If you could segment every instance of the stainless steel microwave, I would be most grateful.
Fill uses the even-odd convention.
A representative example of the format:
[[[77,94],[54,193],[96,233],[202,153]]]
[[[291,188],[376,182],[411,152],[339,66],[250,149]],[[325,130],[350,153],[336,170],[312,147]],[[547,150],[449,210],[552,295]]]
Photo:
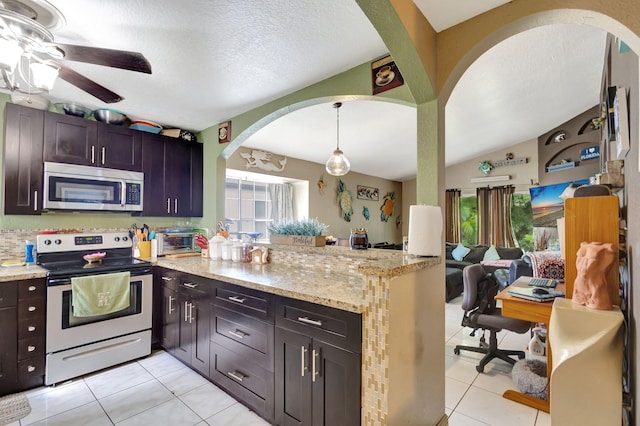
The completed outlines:
[[[44,188],[43,209],[70,210],[76,211],[81,210],[135,212],[143,210],[144,173],[96,167],[68,164],[44,162]]]

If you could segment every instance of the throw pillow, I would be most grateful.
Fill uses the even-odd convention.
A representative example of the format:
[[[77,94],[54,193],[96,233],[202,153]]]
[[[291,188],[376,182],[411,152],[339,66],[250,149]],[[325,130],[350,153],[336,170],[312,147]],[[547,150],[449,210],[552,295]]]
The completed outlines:
[[[500,260],[501,259],[498,253],[495,245],[491,245],[489,249],[485,252],[483,260],[488,261],[496,260]]]
[[[452,251],[452,256],[455,260],[460,261],[462,261],[465,256],[470,252],[470,249],[462,245],[462,243],[459,243],[457,247]]]

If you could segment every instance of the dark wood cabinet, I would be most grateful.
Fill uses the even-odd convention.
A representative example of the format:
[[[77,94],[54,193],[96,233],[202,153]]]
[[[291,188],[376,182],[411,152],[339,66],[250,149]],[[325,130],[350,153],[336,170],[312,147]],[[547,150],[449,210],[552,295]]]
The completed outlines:
[[[143,134],[142,140],[143,146],[143,170],[145,177],[144,215],[155,216],[201,217],[203,212],[203,203],[202,199],[203,191],[203,173],[202,144],[195,142],[190,142],[160,135],[148,134]]]
[[[297,425],[310,425],[319,426],[339,424],[347,426],[360,424],[360,409],[361,357],[359,348],[361,344],[360,315],[281,297],[278,301],[275,338],[275,417],[276,423],[282,426]],[[348,350],[358,347],[357,351]]]
[[[99,157],[98,166],[122,170],[136,171],[138,172],[142,171],[142,132],[126,127],[97,122],[98,138],[98,143]]]
[[[31,279],[14,282],[8,282],[0,283],[0,341],[0,396],[44,385],[45,349],[45,308],[46,288],[44,279]]]
[[[263,292],[223,282],[216,282],[211,321],[211,351],[210,374],[211,379],[257,413],[272,422],[274,417],[274,296]]]
[[[177,287],[177,273],[163,268],[154,268],[153,274],[154,280],[153,336],[152,340],[154,344],[158,344],[170,353],[174,353],[177,342],[177,336],[179,319]]]
[[[210,280],[162,268],[154,268],[154,286],[155,294],[154,301],[153,326],[155,338],[165,350],[204,375],[209,377],[210,307]]]
[[[18,387],[17,356],[17,284],[14,282],[4,282],[0,284],[0,332],[0,358],[0,396],[14,392]]]
[[[43,133],[44,111],[9,103],[5,103],[5,131],[4,140],[5,146],[4,153],[5,201],[4,214],[10,214],[31,215],[40,214],[42,202],[43,176]]]
[[[142,136],[141,132],[126,127],[107,124],[69,115],[65,115],[46,111],[44,119],[44,161],[102,167],[134,171],[142,171]]]
[[[46,284],[44,279],[31,279],[18,281],[18,380],[21,390],[44,385],[45,363],[45,338],[46,316]]]

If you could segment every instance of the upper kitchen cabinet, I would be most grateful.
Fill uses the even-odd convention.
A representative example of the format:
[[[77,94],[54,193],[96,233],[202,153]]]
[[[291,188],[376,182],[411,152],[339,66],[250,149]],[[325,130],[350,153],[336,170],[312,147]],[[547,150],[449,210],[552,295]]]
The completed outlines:
[[[5,112],[5,133],[4,137],[5,145],[4,159],[5,187],[5,204],[4,213],[26,215],[40,214],[43,183],[43,129],[44,111],[13,104],[7,102]]]
[[[144,207],[143,216],[162,216],[201,217],[203,213],[203,203],[202,199],[203,189],[203,161],[202,156],[203,148],[202,144],[150,133],[142,133],[143,147],[143,171],[145,176]]]
[[[124,127],[93,121],[78,117],[50,112],[45,112],[44,125],[44,161],[103,167],[141,172],[142,168],[142,137],[141,132]]]

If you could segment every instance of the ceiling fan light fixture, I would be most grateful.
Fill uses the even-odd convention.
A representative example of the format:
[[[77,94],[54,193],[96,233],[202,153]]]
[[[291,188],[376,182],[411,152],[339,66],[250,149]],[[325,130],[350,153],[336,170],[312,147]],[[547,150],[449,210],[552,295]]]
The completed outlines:
[[[336,131],[337,146],[333,153],[327,161],[325,165],[326,170],[330,175],[337,176],[342,176],[347,174],[350,170],[350,163],[348,159],[344,156],[343,151],[339,147],[339,109],[342,105],[342,102],[337,102],[332,105],[336,110],[336,121],[337,125],[336,127],[337,133]]]
[[[8,73],[13,73],[21,57],[24,52],[24,50],[18,41],[16,40],[0,38],[0,67]]]
[[[30,69],[32,77],[32,83],[36,88],[41,89],[48,91],[52,90],[59,73],[59,68],[51,64],[47,63],[30,63]]]

